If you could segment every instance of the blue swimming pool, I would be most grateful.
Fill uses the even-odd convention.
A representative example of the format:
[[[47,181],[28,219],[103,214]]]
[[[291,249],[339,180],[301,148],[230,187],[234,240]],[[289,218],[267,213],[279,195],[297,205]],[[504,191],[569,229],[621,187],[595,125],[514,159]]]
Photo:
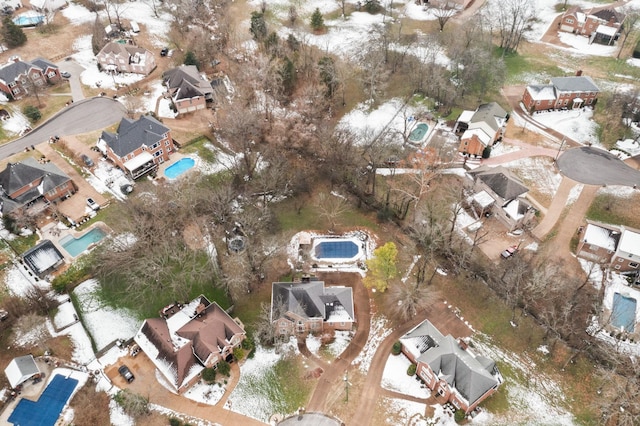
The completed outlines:
[[[20,15],[13,19],[14,24],[21,27],[31,26],[35,26],[44,23],[44,15],[40,15],[26,14],[27,13]]]
[[[78,383],[78,380],[71,378],[66,378],[60,375],[56,375],[48,385],[36,403],[26,399],[21,399],[13,411],[8,420],[12,424],[18,426],[54,426],[59,417],[62,410]]]
[[[349,259],[355,257],[358,253],[359,250],[357,245],[351,241],[322,241],[315,246],[315,257],[319,259]]]
[[[78,238],[69,235],[61,239],[60,243],[65,250],[74,258],[86,250],[89,246],[102,240],[106,235],[104,231],[97,227],[92,229]]]
[[[611,321],[612,325],[618,328],[624,328],[625,331],[634,332],[634,327],[636,319],[636,313],[637,303],[636,299],[624,296],[615,292],[613,302],[613,308]]]
[[[424,123],[419,123],[416,127],[411,133],[409,137],[409,140],[413,142],[421,142],[425,137],[428,130],[428,125]]]
[[[164,173],[166,177],[170,179],[174,179],[178,177],[184,173],[188,170],[194,167],[195,163],[194,159],[187,157],[181,159],[167,168]]]

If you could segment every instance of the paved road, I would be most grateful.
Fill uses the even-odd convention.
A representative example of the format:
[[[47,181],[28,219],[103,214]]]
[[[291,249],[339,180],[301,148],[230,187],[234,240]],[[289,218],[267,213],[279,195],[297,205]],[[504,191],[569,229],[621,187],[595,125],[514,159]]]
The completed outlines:
[[[567,150],[558,158],[557,165],[562,174],[578,182],[591,185],[611,185],[640,186],[640,172],[630,167],[614,155],[602,149],[591,147],[582,147]]]
[[[64,136],[84,133],[105,128],[120,120],[126,113],[124,106],[111,98],[97,97],[74,103],[60,112],[48,121],[21,138],[0,146],[0,161],[32,145],[36,145],[46,140],[53,135]]]

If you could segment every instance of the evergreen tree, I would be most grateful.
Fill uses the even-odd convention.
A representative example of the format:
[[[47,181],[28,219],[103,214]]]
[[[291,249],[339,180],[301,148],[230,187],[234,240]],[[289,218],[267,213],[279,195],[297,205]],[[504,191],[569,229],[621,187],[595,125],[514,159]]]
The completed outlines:
[[[185,64],[183,65],[194,65],[198,68],[199,64],[195,54],[193,51],[187,51],[185,55],[183,63]]]
[[[252,12],[251,16],[250,31],[253,36],[254,40],[260,41],[264,39],[267,35],[267,28],[263,13],[256,12]]]
[[[311,26],[314,31],[319,31],[323,29],[324,27],[324,20],[319,8],[316,8],[311,17]]]
[[[3,18],[2,24],[1,35],[3,40],[5,44],[8,48],[13,48],[21,46],[25,44],[27,40],[27,38],[23,30],[12,21],[11,17],[7,16]]]
[[[295,82],[296,76],[294,63],[287,57],[285,57],[281,68],[279,73],[281,78],[282,83],[283,93],[288,96],[292,94],[295,86]]]

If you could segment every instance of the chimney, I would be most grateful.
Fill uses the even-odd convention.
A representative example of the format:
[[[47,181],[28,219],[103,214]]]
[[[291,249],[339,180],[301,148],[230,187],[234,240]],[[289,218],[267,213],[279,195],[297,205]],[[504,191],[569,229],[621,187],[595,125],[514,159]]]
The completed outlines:
[[[576,76],[582,76],[583,71],[581,70],[577,70],[576,72]]]
[[[20,56],[16,55],[10,57],[8,62],[11,63],[16,63],[21,61]]]

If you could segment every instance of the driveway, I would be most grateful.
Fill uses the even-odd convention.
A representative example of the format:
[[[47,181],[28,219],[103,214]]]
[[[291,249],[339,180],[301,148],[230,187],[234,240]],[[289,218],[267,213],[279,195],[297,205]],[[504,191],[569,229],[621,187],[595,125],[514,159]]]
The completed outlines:
[[[630,167],[614,155],[602,149],[591,147],[583,147],[566,150],[558,159],[557,163],[560,173],[578,182],[590,185],[611,185],[636,186],[640,185],[640,172]]]
[[[80,74],[86,69],[72,60],[63,60],[56,64],[59,68],[61,72],[69,72],[72,76],[68,79],[70,86],[72,98],[74,102],[78,102],[85,99],[80,80]]]
[[[85,133],[105,128],[119,121],[126,113],[124,106],[111,98],[103,97],[96,97],[71,104],[46,122],[23,137],[0,146],[0,161],[32,145],[37,145],[47,140],[54,135],[64,136]]]

